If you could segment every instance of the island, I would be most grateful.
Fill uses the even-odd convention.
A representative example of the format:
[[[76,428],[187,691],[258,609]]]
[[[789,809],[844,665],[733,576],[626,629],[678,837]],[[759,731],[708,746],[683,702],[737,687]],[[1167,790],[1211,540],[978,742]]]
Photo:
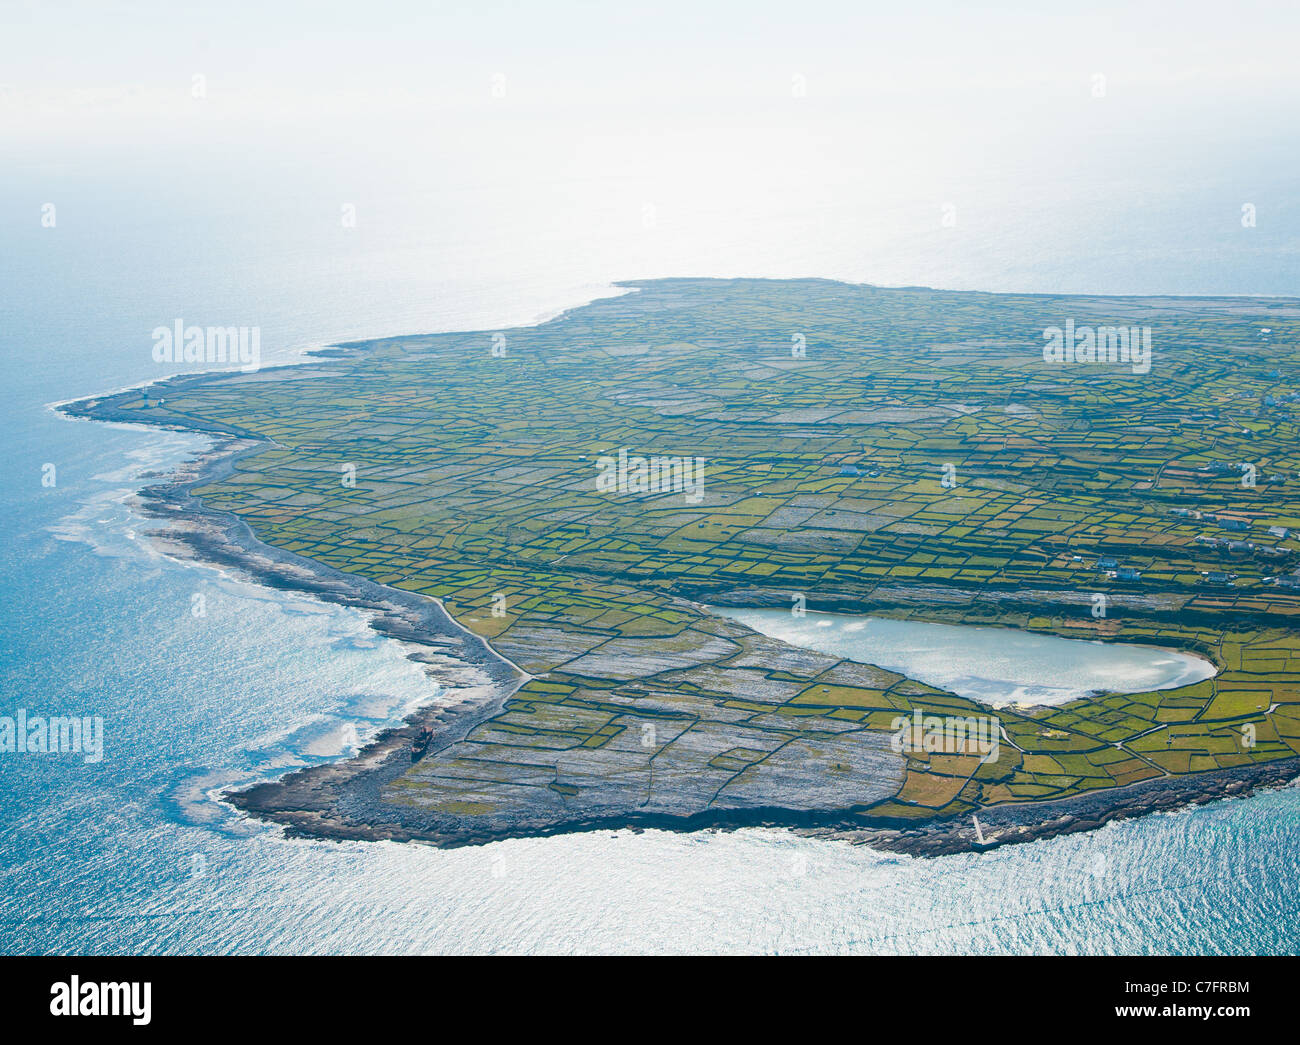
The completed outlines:
[[[368,612],[377,630],[403,642],[439,684],[426,705],[350,758],[314,766],[226,795],[236,807],[303,837],[416,840],[446,846],[581,830],[781,827],[923,855],[989,848],[1281,784],[1300,774],[1300,461],[1299,300],[1023,295],[873,287],[824,280],[699,279],[642,280],[535,327],[382,338],[330,347],[299,366],[189,374],[63,407],[74,416],[211,433],[211,448],[140,495],[171,550]],[[1217,674],[1189,685],[1143,693],[1094,693],[1058,706],[990,707],[901,674],[762,636],[719,610],[730,606],[847,612],[1179,649],[1212,661]],[[991,720],[996,729],[936,745],[906,742],[913,723]]]

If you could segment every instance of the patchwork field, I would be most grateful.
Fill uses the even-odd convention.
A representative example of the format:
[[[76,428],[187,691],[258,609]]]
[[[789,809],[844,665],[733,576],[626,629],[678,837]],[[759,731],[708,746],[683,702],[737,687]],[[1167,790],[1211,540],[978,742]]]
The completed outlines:
[[[492,713],[435,732],[418,757],[395,748],[361,815],[331,791],[311,814],[264,791],[260,810],[310,831],[322,819],[399,824],[394,836],[455,840],[649,821],[892,824],[969,815],[985,807],[1063,799],[1165,778],[1283,761],[1300,754],[1300,558],[1298,303],[1292,300],[1089,298],[888,290],[823,281],[665,280],[642,283],[535,328],[380,339],[328,352],[299,380],[269,372],[182,378],[71,408],[91,416],[200,428],[257,442],[227,476],[189,488],[207,509],[236,516],[266,545],[385,586],[439,599],[449,615],[519,669],[523,683]],[[784,645],[708,612],[707,605],[796,605],[842,609],[1192,649],[1220,666],[1218,677],[1183,689],[1083,699],[1055,708],[998,709],[1005,740],[996,762],[973,752],[893,751],[890,725],[900,714],[983,715],[989,709],[891,672]],[[1044,329],[1072,325],[1149,328],[1153,353],[1145,373],[1124,362],[1047,362]],[[660,477],[670,485],[698,466],[698,485],[641,489],[635,458],[678,458]],[[623,450],[623,483],[601,483]]]

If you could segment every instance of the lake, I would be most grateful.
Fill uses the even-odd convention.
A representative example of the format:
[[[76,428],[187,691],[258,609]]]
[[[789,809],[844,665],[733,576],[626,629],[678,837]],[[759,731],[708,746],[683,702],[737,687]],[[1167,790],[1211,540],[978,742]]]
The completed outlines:
[[[713,609],[759,632],[795,645],[886,668],[923,682],[996,707],[1014,704],[1056,705],[1096,692],[1135,693],[1186,686],[1214,676],[1218,672],[1212,663],[1191,654],[1144,645],[1072,639],[995,627],[945,624],[838,613],[809,613],[801,618],[784,609]]]

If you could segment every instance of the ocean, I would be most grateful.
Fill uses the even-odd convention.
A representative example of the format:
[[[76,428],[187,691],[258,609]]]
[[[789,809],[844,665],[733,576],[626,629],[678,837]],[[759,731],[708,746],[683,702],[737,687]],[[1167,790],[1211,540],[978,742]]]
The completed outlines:
[[[0,951],[8,953],[832,952],[839,953],[1293,953],[1300,949],[1300,789],[1293,787],[981,854],[919,860],[767,829],[725,833],[595,832],[443,851],[419,845],[301,842],[238,816],[213,797],[220,788],[346,754],[437,688],[392,642],[375,637],[360,614],[258,587],[153,550],[128,499],[144,480],[206,445],[200,436],[67,421],[50,404],[160,378],[149,332],[174,322],[259,326],[265,362],[296,360],[303,349],[353,337],[528,324],[610,292],[613,280],[668,275],[820,276],[883,284],[1048,292],[1300,294],[1300,174],[1244,131],[1203,156],[1195,176],[1177,173],[1189,155],[1169,151],[1085,181],[1056,163],[988,172],[988,186],[962,185],[956,226],[942,225],[943,187],[854,190],[852,164],[820,177],[813,157],[785,151],[781,176],[756,187],[723,178],[694,195],[660,191],[640,173],[594,175],[577,162],[540,168],[527,190],[491,175],[491,163],[437,169],[419,186],[364,173],[360,164],[296,165],[282,158],[232,169],[217,151],[149,154],[97,145],[6,162],[0,198],[0,425],[5,437],[0,712],[102,716],[104,757],[0,756]],[[1248,231],[1238,221],[1243,198],[1259,202],[1261,223]],[[42,227],[42,204],[53,201],[58,222]],[[354,205],[355,228],[340,222],[343,205]]]

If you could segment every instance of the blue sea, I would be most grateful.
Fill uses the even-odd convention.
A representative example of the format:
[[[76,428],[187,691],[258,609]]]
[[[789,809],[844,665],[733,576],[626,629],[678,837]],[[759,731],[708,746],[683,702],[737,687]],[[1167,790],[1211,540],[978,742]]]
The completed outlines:
[[[1209,149],[1152,149],[1144,163],[1104,163],[1082,178],[1048,142],[1051,163],[1007,162],[957,185],[881,188],[858,166],[825,167],[826,143],[802,130],[811,153],[778,148],[781,173],[756,187],[739,174],[704,184],[696,195],[654,183],[636,167],[595,176],[580,161],[540,168],[525,190],[492,172],[516,152],[440,166],[409,182],[334,156],[305,164],[274,153],[232,165],[228,149],[140,151],[106,144],[5,155],[0,181],[0,408],[4,554],[0,564],[0,714],[90,714],[104,719],[103,760],[47,755],[0,756],[0,951],[17,953],[662,952],[1008,953],[1295,952],[1300,949],[1300,789],[1294,787],[988,853],[922,860],[767,830],[688,834],[606,831],[443,851],[419,845],[300,842],[235,814],[214,797],[221,788],[347,754],[437,688],[358,613],[263,589],[207,567],[173,561],[151,545],[129,498],[148,474],[164,471],[206,445],[200,436],[67,421],[50,404],[160,378],[149,332],[174,322],[260,326],[266,361],[293,361],[308,347],[364,336],[528,324],[609,292],[615,279],[676,275],[821,276],[882,284],[1079,293],[1300,294],[1300,164],[1248,120]],[[524,126],[502,126],[503,140],[539,146]],[[1259,205],[1258,227],[1240,225],[1242,200]],[[941,204],[958,197],[957,225],[940,223]],[[339,221],[344,203],[355,206],[355,228]],[[52,201],[57,224],[40,222]]]

